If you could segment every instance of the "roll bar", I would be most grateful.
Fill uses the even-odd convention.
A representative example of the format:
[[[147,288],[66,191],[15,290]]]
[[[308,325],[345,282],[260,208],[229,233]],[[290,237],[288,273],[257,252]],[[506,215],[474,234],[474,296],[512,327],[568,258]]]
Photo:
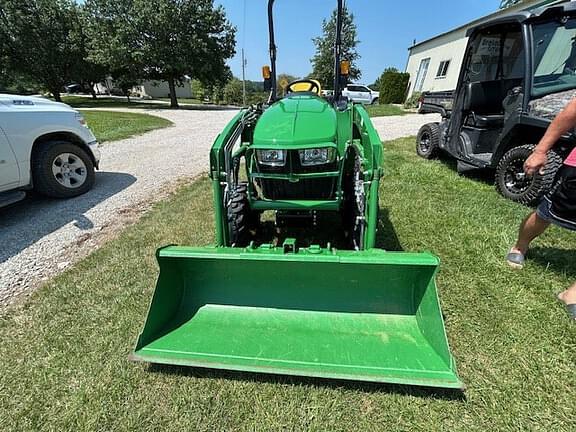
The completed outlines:
[[[340,98],[341,94],[340,63],[342,39],[341,37],[343,21],[343,0],[337,0],[337,14],[336,37],[334,49],[334,94],[333,98],[336,102]],[[277,88],[276,84],[277,80],[276,72],[276,64],[277,48],[275,42],[273,8],[275,0],[268,0],[268,7],[269,43],[269,48],[271,64],[271,92],[270,101],[273,102],[277,99]]]

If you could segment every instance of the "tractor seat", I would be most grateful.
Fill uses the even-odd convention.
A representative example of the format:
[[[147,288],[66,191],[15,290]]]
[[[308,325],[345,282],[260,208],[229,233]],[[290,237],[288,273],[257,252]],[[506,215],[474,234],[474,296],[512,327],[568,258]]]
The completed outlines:
[[[485,129],[493,129],[500,128],[504,126],[504,114],[470,114],[467,118],[466,125],[469,126]]]

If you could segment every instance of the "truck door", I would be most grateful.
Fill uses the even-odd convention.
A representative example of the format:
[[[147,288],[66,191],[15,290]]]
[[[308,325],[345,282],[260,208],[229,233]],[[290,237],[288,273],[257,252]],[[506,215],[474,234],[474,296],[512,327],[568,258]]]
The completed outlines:
[[[350,99],[355,102],[360,102],[360,97],[361,97],[358,86],[354,85],[348,85],[347,87],[348,95],[349,99]]]
[[[369,89],[367,87],[363,86],[358,86],[359,92],[359,96],[361,103],[366,104],[370,104],[371,102],[371,93]]]
[[[0,192],[19,186],[20,175],[16,157],[8,140],[3,130],[0,127]]]

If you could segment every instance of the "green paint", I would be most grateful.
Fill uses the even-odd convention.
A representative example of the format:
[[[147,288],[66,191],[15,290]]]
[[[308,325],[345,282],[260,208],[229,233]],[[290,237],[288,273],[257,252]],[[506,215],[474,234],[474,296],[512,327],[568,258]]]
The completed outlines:
[[[457,376],[454,361],[449,351],[436,293],[435,276],[439,259],[429,254],[394,253],[372,250],[362,252],[332,251],[315,248],[294,253],[284,253],[283,249],[266,247],[261,249],[168,247],[159,251],[160,276],[147,320],[134,354],[135,359],[159,363],[281,374],[453,388],[463,388]]]
[[[281,100],[272,106],[263,113],[259,120],[254,133],[254,148],[280,148],[309,146],[326,145],[336,141],[337,128],[336,113],[332,106],[324,99],[314,96],[304,95]]]

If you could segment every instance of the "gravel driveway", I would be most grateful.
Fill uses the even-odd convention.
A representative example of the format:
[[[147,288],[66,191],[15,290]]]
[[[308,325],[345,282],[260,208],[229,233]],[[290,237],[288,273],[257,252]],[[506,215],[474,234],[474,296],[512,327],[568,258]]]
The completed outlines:
[[[174,126],[129,139],[104,144],[102,148],[101,171],[97,171],[95,188],[85,195],[69,200],[51,200],[33,196],[14,206],[0,210],[0,307],[13,302],[24,294],[28,294],[45,280],[62,271],[95,248],[123,227],[135,221],[152,203],[166,196],[180,180],[194,177],[207,171],[209,150],[216,136],[230,119],[235,115],[235,111],[175,111],[150,109],[142,111],[172,120]],[[385,117],[373,119],[383,141],[416,134],[421,125],[439,118],[434,115],[409,115],[401,117]]]

